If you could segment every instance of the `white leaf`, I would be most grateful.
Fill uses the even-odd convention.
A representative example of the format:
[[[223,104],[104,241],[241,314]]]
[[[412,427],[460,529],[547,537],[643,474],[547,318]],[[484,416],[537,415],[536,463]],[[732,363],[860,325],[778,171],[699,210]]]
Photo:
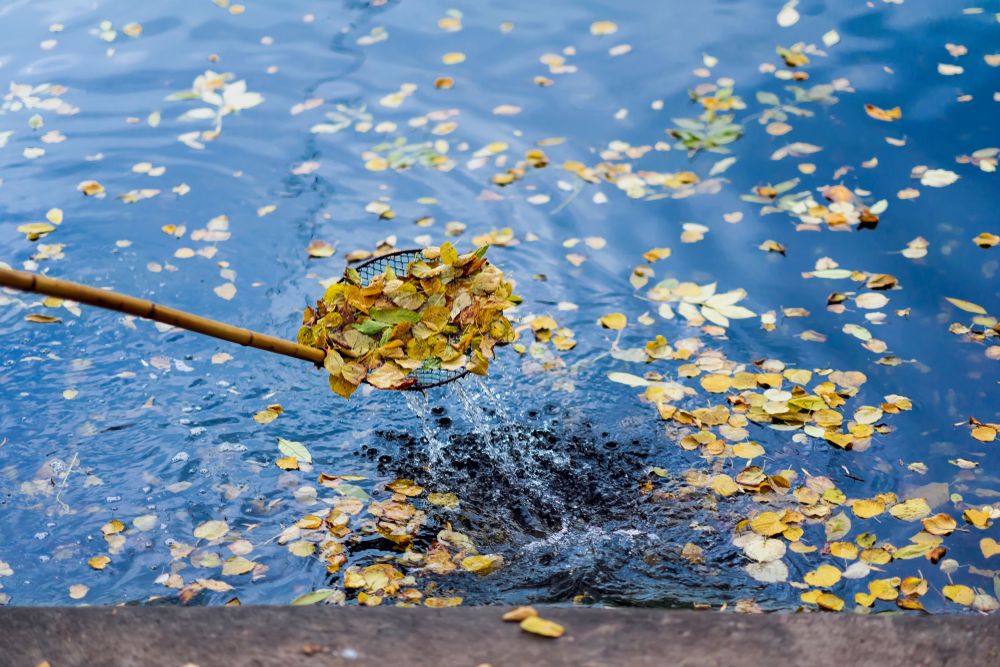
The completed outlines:
[[[350,121],[333,124],[319,124],[315,125],[310,129],[311,133],[334,133],[350,126]]]
[[[763,539],[763,536],[758,536],[762,539],[752,541],[746,546],[744,550],[747,556],[756,561],[763,563],[774,561],[779,559],[785,554],[786,550],[785,543],[778,539]]]
[[[716,294],[705,301],[705,305],[713,308],[717,308],[721,306],[727,306],[732,305],[746,297],[746,292],[742,289],[739,289],[721,294]]]
[[[186,112],[177,119],[180,121],[206,120],[215,118],[217,113],[215,109],[207,108],[198,108]]]
[[[952,171],[939,169],[925,171],[921,178],[921,184],[931,187],[944,187],[953,183],[958,180],[959,176]]]
[[[877,202],[868,210],[875,215],[879,215],[887,209],[888,205],[888,200],[884,199]]]
[[[781,559],[762,563],[753,563],[746,566],[745,569],[750,576],[759,581],[767,583],[778,583],[787,581],[789,573],[786,565]]]
[[[825,269],[815,271],[811,274],[815,277],[830,279],[843,279],[851,277],[853,275],[852,271],[843,269]]]
[[[938,64],[938,71],[940,74],[948,76],[961,74],[965,70],[960,66],[948,64]]]
[[[777,16],[777,22],[780,27],[790,27],[799,21],[800,17],[799,13],[793,8],[798,4],[798,0],[790,0],[782,9]]]
[[[611,356],[616,359],[632,362],[646,362],[649,358],[649,357],[644,348],[629,348],[625,350],[614,350],[611,352]]]
[[[854,579],[858,579],[866,577],[871,571],[871,569],[867,563],[859,561],[850,565],[842,574],[843,578]]]
[[[681,302],[678,307],[678,311],[682,317],[683,317],[687,320],[697,319],[701,317],[698,308],[689,303]]]
[[[227,97],[227,105],[236,110],[242,110],[251,108],[260,104],[264,101],[263,96],[258,93],[249,92],[230,98]]]
[[[635,387],[644,386],[648,386],[650,381],[640,377],[631,374],[618,372],[607,373],[607,377],[614,382],[620,383]]]
[[[720,306],[715,308],[719,313],[726,317],[734,319],[745,319],[755,317],[757,314],[744,307],[732,305],[734,306]]]
[[[301,443],[278,437],[278,443],[279,449],[286,457],[293,456],[298,460],[308,463],[312,463],[312,458],[306,447]]]
[[[840,42],[840,37],[839,33],[835,30],[830,30],[822,36],[822,40],[825,46],[830,47]]]
[[[710,170],[709,176],[714,176],[724,172],[733,164],[738,160],[734,157],[729,157],[715,163]]]
[[[728,327],[730,324],[728,319],[717,311],[704,305],[701,309],[701,314],[705,319],[722,327]]]

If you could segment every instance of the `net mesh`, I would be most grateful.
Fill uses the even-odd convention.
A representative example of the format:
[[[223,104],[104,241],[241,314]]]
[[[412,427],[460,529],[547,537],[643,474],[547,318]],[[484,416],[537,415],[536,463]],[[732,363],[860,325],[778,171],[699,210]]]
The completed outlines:
[[[356,269],[364,284],[369,284],[373,278],[383,273],[390,267],[399,277],[408,273],[409,263],[420,258],[420,250],[407,250],[394,252],[371,259],[357,266]],[[453,371],[437,368],[423,368],[411,372],[407,377],[415,379],[416,383],[407,389],[412,390],[422,390],[451,382],[467,375],[469,371],[462,369]]]

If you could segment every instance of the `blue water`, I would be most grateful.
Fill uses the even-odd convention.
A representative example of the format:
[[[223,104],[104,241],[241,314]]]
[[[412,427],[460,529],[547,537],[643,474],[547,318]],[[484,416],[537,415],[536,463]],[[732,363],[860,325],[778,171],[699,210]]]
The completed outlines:
[[[608,312],[629,317],[616,347],[639,348],[659,334],[672,343],[693,336],[737,365],[778,358],[789,368],[860,371],[868,378],[842,412],[905,395],[914,409],[880,420],[896,430],[875,436],[864,451],[840,451],[822,440],[750,424],[750,439],[765,447],[767,473],[790,469],[829,477],[850,500],[883,494],[935,498],[932,509],[952,515],[962,529],[943,539],[951,564],[902,559],[829,589],[854,609],[854,595],[875,578],[922,576],[932,585],[923,606],[939,614],[969,611],[938,593],[951,582],[994,593],[993,565],[979,544],[1000,534],[965,524],[962,511],[997,502],[1000,488],[992,443],[974,440],[963,420],[994,421],[994,372],[984,344],[949,332],[951,323],[973,323],[944,297],[967,300],[994,314],[998,260],[970,240],[982,232],[996,233],[996,175],[955,159],[997,144],[998,71],[983,58],[996,53],[996,6],[971,14],[951,2],[801,2],[794,26],[778,26],[779,2],[621,3],[251,3],[238,15],[207,1],[177,5],[64,1],[0,5],[0,83],[65,88],[40,90],[31,110],[13,86],[0,114],[0,133],[14,131],[0,151],[0,260],[11,266],[137,296],[268,334],[294,339],[303,308],[343,271],[345,252],[374,249],[382,238],[401,249],[451,240],[467,248],[477,236],[510,227],[520,244],[490,249],[489,256],[518,282],[520,318],[548,314],[576,333],[574,350],[535,349],[549,366],[505,348],[485,381],[434,390],[427,398],[361,390],[347,403],[330,393],[324,376],[306,364],[95,310],[44,307],[37,296],[0,292],[0,442],[0,602],[21,605],[179,603],[178,588],[155,583],[163,574],[226,581],[233,591],[200,591],[186,604],[283,604],[318,587],[344,590],[343,576],[270,540],[338,493],[317,484],[319,472],[366,477],[352,482],[379,500],[396,477],[416,478],[430,492],[452,492],[464,503],[455,511],[414,500],[429,516],[412,550],[423,553],[446,524],[472,537],[480,552],[504,555],[504,568],[484,578],[459,570],[443,576],[402,562],[391,544],[365,531],[366,512],[354,517],[346,567],[391,559],[427,595],[463,597],[465,603],[546,603],[734,606],[742,598],[768,609],[795,610],[805,589],[757,582],[743,569],[750,562],[730,540],[739,520],[787,504],[689,489],[682,476],[689,469],[737,475],[744,459],[706,460],[678,445],[684,427],[662,421],[637,389],[608,380],[607,373],[658,373],[694,389],[685,410],[726,402],[677,372],[683,361],[632,362],[607,354],[618,334],[596,324]],[[687,91],[727,77],[746,106],[733,111],[745,134],[722,154],[656,150],[607,160],[639,172],[694,172],[704,183],[691,197],[654,184],[638,199],[605,179],[586,183],[561,166],[571,159],[593,168],[613,141],[637,147],[677,143],[663,131],[702,112]],[[796,231],[797,219],[740,199],[754,188],[797,178],[793,194],[842,183],[869,205],[889,203],[875,229]],[[762,330],[760,317],[731,321],[724,337],[659,316],[646,291],[668,278],[748,293],[740,307],[777,314],[774,331]],[[212,120],[177,120],[206,102],[165,99],[208,71],[231,74],[264,102],[224,117],[217,138],[177,138],[214,129]],[[226,544],[239,537],[255,545],[247,558],[269,569],[234,577],[170,557],[171,543],[195,544],[192,529],[208,520],[227,520],[231,533],[202,552],[233,556]],[[830,292],[866,292],[858,281],[802,277],[826,257],[848,270],[896,276],[901,287],[880,310],[825,309]],[[788,88],[840,81],[836,103],[800,102],[789,133],[773,137],[759,121],[758,90],[794,102]],[[409,144],[443,141],[450,169],[368,170],[366,151],[401,138]],[[854,522],[846,542],[866,531],[901,548],[921,527],[886,514]],[[806,82],[779,80],[763,63],[787,72],[774,48],[815,44]],[[490,183],[542,140],[566,139],[542,148],[552,163],[503,188]],[[305,443],[315,463],[312,471],[277,469],[278,437]],[[821,564],[850,565],[830,555],[789,553],[783,558],[793,583]],[[645,286],[634,290],[628,278],[651,247],[672,248]],[[55,207],[64,215],[55,232],[31,242],[16,227],[41,221]],[[961,176],[945,188],[923,186],[910,172],[921,165]],[[111,553],[100,527],[116,518],[127,526],[125,544]],[[795,141],[820,146],[820,152],[772,161],[772,153]],[[861,324],[887,347],[875,353],[842,328]],[[902,119],[887,123],[867,116],[863,105],[902,109]],[[496,141],[510,146],[476,169],[473,153]],[[305,249],[315,239],[336,244],[336,255],[314,260]],[[823,550],[823,524],[810,521],[802,539]],[[539,58],[556,53],[577,71],[554,73]],[[690,563],[680,555],[687,542],[704,548],[704,564]],[[228,237],[194,234],[226,215]],[[696,243],[681,242],[685,222],[709,228]],[[917,236],[929,242],[926,257],[899,254]],[[93,179],[107,189],[104,198],[82,195],[77,185]],[[406,84],[417,86],[395,108],[379,103]],[[252,416],[277,402],[285,412],[267,425]],[[388,221],[364,209],[382,199],[397,215]],[[439,28],[449,9],[461,12],[461,31]],[[130,204],[115,197],[145,188],[161,192]],[[329,134],[309,131],[344,117],[352,124]],[[594,21],[615,21],[617,33],[592,35]],[[61,324],[27,323],[28,313],[58,316]],[[94,33],[104,20],[118,32],[110,43]],[[785,245],[786,256],[757,249],[767,239]],[[468,226],[458,239],[444,235],[452,220]],[[730,155],[736,163],[710,178],[711,167]],[[99,572],[86,562],[103,554],[112,562]],[[822,344],[798,337],[808,329],[828,336]],[[937,64],[961,65],[962,74],[940,75]],[[889,354],[909,362],[894,367],[874,363]],[[782,317],[781,308],[806,308],[808,317]],[[228,283],[237,291],[228,301],[213,291]],[[143,27],[137,38],[121,32],[131,21]],[[460,64],[443,64],[446,52],[466,55]],[[446,121],[458,126],[447,135],[430,132]],[[504,104],[522,109],[513,116],[493,113]],[[83,598],[70,598],[71,585],[90,588]],[[825,47],[822,36],[833,29],[841,40]],[[438,77],[454,78],[453,88],[435,89]],[[961,458],[980,464],[967,470],[948,462]],[[921,196],[902,200],[896,193],[913,187]],[[185,226],[180,239],[160,229]],[[968,49],[955,58],[945,43]],[[54,129],[66,140],[42,141]],[[174,256],[183,247],[204,255]]]

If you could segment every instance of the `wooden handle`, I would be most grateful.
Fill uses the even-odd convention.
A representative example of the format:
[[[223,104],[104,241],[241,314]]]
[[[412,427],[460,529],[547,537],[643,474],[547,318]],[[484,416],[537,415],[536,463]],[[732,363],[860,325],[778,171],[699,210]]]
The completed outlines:
[[[0,268],[0,285],[27,292],[31,292],[70,300],[100,308],[119,312],[159,322],[207,336],[322,365],[325,359],[325,351],[224,324],[216,321],[158,305],[152,302],[69,282],[30,273]]]

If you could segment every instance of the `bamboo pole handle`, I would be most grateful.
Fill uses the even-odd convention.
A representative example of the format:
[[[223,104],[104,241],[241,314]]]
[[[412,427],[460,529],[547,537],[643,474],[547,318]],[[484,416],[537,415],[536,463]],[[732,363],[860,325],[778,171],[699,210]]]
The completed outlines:
[[[319,349],[231,326],[209,319],[159,305],[152,302],[69,282],[30,273],[0,268],[0,286],[71,300],[95,307],[119,312],[159,322],[190,331],[234,343],[322,365],[325,359],[325,352]]]

